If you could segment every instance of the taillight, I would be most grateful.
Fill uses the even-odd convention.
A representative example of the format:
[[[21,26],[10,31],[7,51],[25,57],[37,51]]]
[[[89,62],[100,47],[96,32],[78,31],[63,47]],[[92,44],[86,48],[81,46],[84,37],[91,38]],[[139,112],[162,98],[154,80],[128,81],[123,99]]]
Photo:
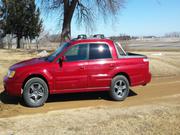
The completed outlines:
[[[143,61],[145,62],[149,62],[149,59],[148,58],[144,58]]]

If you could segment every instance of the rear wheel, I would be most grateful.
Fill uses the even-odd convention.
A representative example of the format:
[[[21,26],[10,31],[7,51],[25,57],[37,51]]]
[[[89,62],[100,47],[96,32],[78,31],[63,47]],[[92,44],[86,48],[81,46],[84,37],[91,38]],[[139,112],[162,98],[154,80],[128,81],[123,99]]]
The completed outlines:
[[[111,86],[110,95],[112,98],[113,99],[117,101],[122,101],[128,96],[129,92],[129,83],[128,79],[124,76],[123,75],[119,75],[115,77],[114,77],[112,81]]]
[[[23,98],[24,100],[26,105],[30,107],[38,107],[43,105],[46,101],[48,97],[48,87],[45,81],[40,78],[34,77],[36,78],[31,78],[31,79],[27,81],[24,87],[23,94]]]

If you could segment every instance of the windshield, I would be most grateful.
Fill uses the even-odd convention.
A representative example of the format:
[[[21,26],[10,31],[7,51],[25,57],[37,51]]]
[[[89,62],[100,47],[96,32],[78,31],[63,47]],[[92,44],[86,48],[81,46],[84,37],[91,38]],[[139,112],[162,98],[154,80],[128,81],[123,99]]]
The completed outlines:
[[[61,44],[53,53],[46,58],[47,61],[51,62],[62,52],[63,52],[64,49],[70,46],[70,43],[68,42],[64,42],[66,43]]]

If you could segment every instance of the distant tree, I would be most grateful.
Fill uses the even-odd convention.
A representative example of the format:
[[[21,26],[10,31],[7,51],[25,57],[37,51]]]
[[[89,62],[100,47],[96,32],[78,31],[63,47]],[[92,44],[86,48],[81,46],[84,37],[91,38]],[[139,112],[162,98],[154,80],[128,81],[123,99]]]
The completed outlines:
[[[109,38],[115,41],[124,40],[131,40],[131,36],[129,35],[123,34],[118,35],[120,36],[112,36]]]
[[[4,31],[3,30],[5,23],[5,17],[6,13],[5,6],[3,2],[4,1],[0,1],[0,48],[3,48],[3,44],[2,40],[5,35]]]
[[[58,15],[59,20],[63,20],[62,24],[61,39],[64,40],[66,39],[64,38],[70,38],[71,36],[71,26],[72,18],[75,17],[79,23],[80,24],[84,23],[88,27],[90,27],[95,17],[95,12],[97,12],[97,15],[100,13],[104,18],[106,20],[111,17],[115,15],[123,7],[124,1],[125,0],[41,0],[44,8],[47,12],[47,9],[49,9],[48,12],[55,11],[59,10],[59,17]],[[99,17],[100,16],[96,17],[99,18]]]
[[[3,2],[1,0],[0,3],[0,29],[2,29],[4,24],[5,18],[5,14],[6,14],[5,10],[5,6]]]
[[[180,37],[180,32],[173,32],[169,33],[167,33],[166,32],[165,37],[176,37],[176,38]]]
[[[17,40],[17,48],[20,48],[20,42],[22,38],[23,37],[28,38],[31,40],[38,36],[41,30],[42,24],[42,22],[39,17],[40,14],[39,9],[36,9],[35,2],[35,0],[4,0],[2,1],[6,8],[6,17],[5,24],[4,28],[5,34],[11,34],[16,36]]]
[[[36,9],[35,0],[31,0],[31,3],[29,3],[30,7],[28,8],[27,9],[26,16],[28,20],[27,21],[25,24],[26,24],[25,31],[27,31],[27,33],[25,33],[25,38],[27,38],[31,40],[36,39],[34,38],[39,37],[39,35],[42,29],[42,20],[40,18],[40,11],[38,7],[36,11]]]

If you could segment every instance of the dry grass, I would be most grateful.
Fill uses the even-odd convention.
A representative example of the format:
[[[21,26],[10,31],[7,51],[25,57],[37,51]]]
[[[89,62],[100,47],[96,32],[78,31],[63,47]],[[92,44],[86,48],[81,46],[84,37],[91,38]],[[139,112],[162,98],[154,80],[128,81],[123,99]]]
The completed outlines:
[[[150,70],[153,76],[156,77],[162,77],[179,76],[180,74],[180,52],[173,52],[156,51],[152,52],[137,52],[135,53],[139,53],[147,55],[150,60]],[[162,55],[157,55],[160,54]]]

